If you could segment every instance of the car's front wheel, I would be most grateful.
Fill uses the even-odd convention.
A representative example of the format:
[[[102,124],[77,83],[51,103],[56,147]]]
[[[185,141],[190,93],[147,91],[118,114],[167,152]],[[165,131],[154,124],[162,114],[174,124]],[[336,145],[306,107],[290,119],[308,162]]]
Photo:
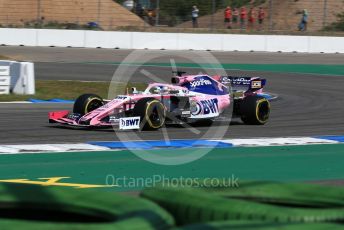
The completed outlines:
[[[82,115],[86,114],[104,105],[104,101],[103,100],[100,96],[93,94],[83,94],[77,98],[74,104],[73,111],[73,113],[76,113]]]
[[[134,116],[139,116],[141,120],[140,128],[143,130],[155,130],[160,128],[165,124],[166,114],[166,109],[164,105],[158,100],[153,98],[143,98],[138,101],[135,105],[133,113],[134,113]]]

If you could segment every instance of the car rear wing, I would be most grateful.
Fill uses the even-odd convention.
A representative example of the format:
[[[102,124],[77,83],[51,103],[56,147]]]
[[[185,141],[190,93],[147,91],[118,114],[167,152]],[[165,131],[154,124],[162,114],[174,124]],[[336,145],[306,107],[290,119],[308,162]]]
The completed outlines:
[[[234,89],[243,90],[248,91],[246,90],[254,91],[262,89],[266,84],[266,79],[262,79],[259,77],[246,77],[228,76],[219,76],[217,80],[222,83],[222,84],[231,86]]]

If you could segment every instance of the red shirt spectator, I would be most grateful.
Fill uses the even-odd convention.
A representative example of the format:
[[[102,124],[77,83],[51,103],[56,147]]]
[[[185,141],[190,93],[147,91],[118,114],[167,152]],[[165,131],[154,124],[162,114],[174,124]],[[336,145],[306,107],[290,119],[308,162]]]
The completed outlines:
[[[232,12],[230,7],[227,7],[225,10],[224,14],[224,18],[227,19],[229,19],[230,20],[232,16]]]
[[[248,15],[248,19],[250,23],[254,23],[255,19],[254,10],[253,8],[250,8]]]
[[[227,8],[225,9],[224,16],[224,20],[225,24],[229,30],[230,28],[231,30],[231,24],[232,12],[230,7],[228,5]]]
[[[242,19],[246,19],[247,17],[247,12],[245,7],[242,7],[240,13],[240,18]]]
[[[241,29],[244,29],[246,25],[247,12],[245,7],[241,7],[240,12],[240,25]]]

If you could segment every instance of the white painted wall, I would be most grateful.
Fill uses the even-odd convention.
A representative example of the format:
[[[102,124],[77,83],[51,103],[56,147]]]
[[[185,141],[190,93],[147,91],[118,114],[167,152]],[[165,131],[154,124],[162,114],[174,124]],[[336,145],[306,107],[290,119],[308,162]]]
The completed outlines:
[[[85,41],[85,43],[80,47],[95,48],[113,48],[126,49],[130,49],[132,46],[132,33],[130,32],[116,32],[116,33],[108,31],[101,32],[97,31],[85,31],[85,37],[80,39]]]
[[[68,47],[66,46],[75,47],[84,47],[85,45],[85,31],[79,30],[67,30],[69,31],[64,30],[42,29],[41,30],[37,30],[37,42],[36,46],[57,46]]]
[[[178,45],[177,49],[180,50],[209,50],[222,51],[223,49],[223,35],[221,34],[196,34],[180,33],[178,39]]]
[[[3,45],[18,45],[33,46],[37,46],[37,30],[35,29],[16,29],[8,28],[10,29],[5,28],[1,28],[0,31],[0,44]]]
[[[132,45],[131,49],[161,49],[178,50],[178,34],[176,33],[150,33],[132,32]]]
[[[206,34],[172,33],[126,32],[108,31],[93,31],[71,30],[33,29],[16,29],[0,28],[0,45],[50,46],[64,47],[107,48],[134,49],[147,49],[188,50],[241,51],[291,52],[330,53],[344,53],[344,37],[295,36],[275,35],[249,35],[227,34]]]
[[[226,34],[224,35],[223,44],[223,50],[226,51],[266,51],[266,36],[262,35],[234,35]]]
[[[266,50],[264,51],[271,52],[280,52],[278,51],[287,52],[295,52],[293,51],[300,52],[309,52],[309,36],[277,36],[269,35],[271,36],[266,36]]]
[[[344,37],[326,37],[312,36],[314,37],[309,37],[309,52],[317,52],[332,53],[336,53],[336,52],[340,53],[344,53]]]

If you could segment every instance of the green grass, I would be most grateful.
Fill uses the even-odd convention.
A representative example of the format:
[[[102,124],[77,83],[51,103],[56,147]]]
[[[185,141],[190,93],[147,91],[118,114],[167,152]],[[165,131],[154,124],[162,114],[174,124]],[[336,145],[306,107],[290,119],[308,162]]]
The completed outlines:
[[[252,180],[267,181],[292,181],[296,182],[309,181],[342,180],[344,176],[344,144],[327,144],[325,145],[288,146],[260,147],[246,147],[203,149],[198,149],[194,151],[209,151],[209,153],[198,160],[187,164],[172,166],[153,164],[140,158],[128,150],[117,151],[58,153],[14,154],[0,155],[0,179],[16,179],[21,178],[35,180],[41,178],[67,176],[72,178],[64,180],[71,183],[104,184],[109,176],[117,178],[127,178],[126,182],[122,180],[118,181],[119,187],[111,187],[110,190],[129,191],[142,189],[144,183],[134,183],[128,186],[132,178],[143,180],[147,182],[157,176],[161,179],[183,178],[230,178],[234,175],[239,178],[239,186],[242,181]],[[187,157],[193,149],[180,149],[135,150],[136,154],[146,154],[158,157],[166,157],[166,159],[175,159],[179,157]],[[113,183],[110,177],[109,184]],[[99,136],[104,131],[99,131]]]
[[[110,83],[108,82],[91,82],[69,81],[64,81],[42,80],[36,80],[36,95],[16,95],[12,94],[8,95],[0,95],[0,101],[25,101],[31,98],[46,100],[54,98],[60,98],[69,100],[73,100],[82,94],[87,93],[91,93],[96,94],[104,98],[108,98],[108,94]],[[128,83],[128,86],[124,83],[112,83],[112,87],[116,87],[116,91],[119,94],[124,94],[127,87],[135,86],[140,90],[144,89],[146,85],[142,83]]]

